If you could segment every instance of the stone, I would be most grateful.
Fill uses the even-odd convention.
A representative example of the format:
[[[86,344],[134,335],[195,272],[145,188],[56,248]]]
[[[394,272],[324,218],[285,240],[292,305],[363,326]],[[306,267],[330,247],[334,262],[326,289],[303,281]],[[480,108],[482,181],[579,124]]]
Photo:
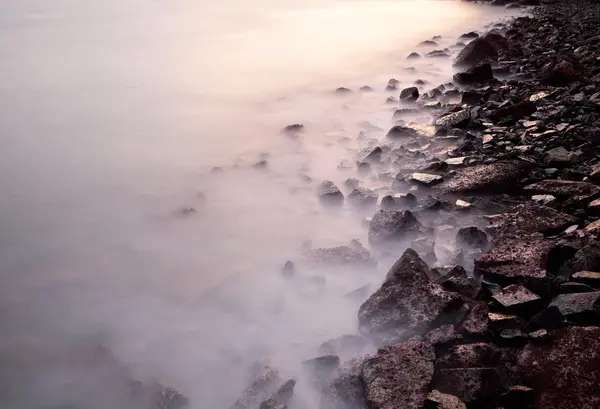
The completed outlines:
[[[592,324],[597,325],[600,317],[600,292],[588,292],[584,293],[562,294],[556,297],[549,305],[549,307],[556,307],[562,315],[570,321],[581,324]]]
[[[329,248],[317,248],[306,251],[305,256],[306,262],[311,265],[327,265],[370,267],[374,266],[375,262],[370,253],[358,240],[354,240],[348,245],[340,246]]]
[[[445,324],[428,332],[424,338],[425,342],[426,342],[434,346],[440,346],[455,342],[460,340],[463,338],[461,334],[458,333],[454,325],[449,324]]]
[[[507,329],[517,329],[521,330],[526,328],[527,324],[521,319],[515,315],[498,313],[488,313],[489,325],[489,329],[495,332],[499,333]]]
[[[474,226],[460,228],[455,238],[456,242],[458,246],[464,249],[484,249],[488,246],[488,241],[487,234]]]
[[[305,127],[303,124],[301,124],[295,123],[297,124],[293,124],[285,126],[282,130],[282,132],[290,135],[294,135],[304,131]]]
[[[295,274],[295,266],[293,262],[289,260],[284,264],[284,266],[282,270],[282,275],[287,278],[292,278]]]
[[[578,282],[584,283],[596,287],[600,287],[600,272],[584,271],[580,271],[572,275],[572,279]]]
[[[459,40],[473,40],[479,37],[479,34],[475,32],[472,31],[467,33],[462,34],[459,38]]]
[[[359,87],[359,91],[365,93],[372,92],[374,91],[372,87],[366,85]]]
[[[414,250],[408,248],[402,256],[390,269],[383,284],[360,308],[358,314],[360,331],[381,342],[395,342],[404,340],[418,334],[424,334],[432,323],[459,307],[465,301],[457,294],[445,291],[438,285],[430,281],[431,271]]]
[[[600,242],[594,241],[577,251],[574,256],[570,263],[572,271],[595,271],[600,270]]]
[[[562,167],[568,166],[570,164],[574,161],[575,157],[573,153],[560,146],[546,151],[545,163],[549,166]]]
[[[556,306],[549,306],[542,311],[532,317],[529,322],[529,326],[534,329],[540,329],[553,330],[564,327],[566,322],[565,318]]]
[[[448,52],[444,50],[434,50],[432,51],[427,53],[426,56],[426,57],[433,58],[449,58],[450,56],[449,52]]]
[[[409,54],[406,59],[409,60],[413,59],[417,59],[421,58],[421,55],[415,52],[413,52]]]
[[[493,61],[497,61],[498,57],[498,53],[491,43],[482,38],[477,38],[463,48],[454,61],[455,66],[468,68],[488,60]]]
[[[345,87],[340,87],[336,89],[335,92],[339,94],[346,94],[354,92],[350,89]]]
[[[364,409],[365,394],[364,386],[361,374],[364,357],[358,357],[342,364],[332,376],[330,381],[323,389],[323,391],[320,409]]]
[[[555,64],[549,63],[542,68],[540,77],[543,83],[554,86],[565,86],[580,79],[584,71],[567,60],[563,60]]]
[[[466,409],[466,405],[459,399],[455,396],[447,394],[444,394],[436,390],[434,390],[428,394],[425,402],[424,409]]]
[[[366,358],[363,363],[362,374],[365,386],[366,404],[367,409],[383,409],[392,408],[421,409],[425,401],[434,370],[435,353],[432,346],[420,341],[409,341],[399,344],[382,347],[375,356]]]
[[[505,393],[501,395],[500,400],[500,404],[507,408],[516,408],[514,409],[522,408],[524,409],[531,408],[534,403],[535,395],[535,390],[529,387],[521,385],[516,385],[509,388]]]
[[[471,368],[477,368],[494,367],[499,364],[501,357],[501,352],[495,345],[482,342],[477,343],[456,345],[451,347],[436,359],[436,369]]]
[[[458,210],[469,210],[473,205],[472,203],[464,201],[465,200],[458,199],[455,203],[455,208]]]
[[[509,238],[497,241],[487,252],[476,256],[474,264],[475,270],[487,277],[503,280],[540,279],[546,279],[549,255],[550,251],[556,246],[553,241],[531,236],[522,236],[524,237]]]
[[[468,192],[479,193],[498,193],[515,188],[525,171],[530,165],[517,161],[506,161],[489,164],[477,165],[464,168],[457,170],[453,178],[439,185],[440,189],[447,193],[464,193]]]
[[[313,380],[316,385],[321,385],[331,379],[332,375],[340,367],[340,358],[335,355],[325,355],[319,357],[303,361],[302,362],[302,367],[306,374]]]
[[[406,208],[412,209],[416,206],[418,201],[416,196],[414,194],[410,193],[405,193],[407,194],[395,194],[394,193],[393,198],[396,204],[401,207]]]
[[[598,199],[591,201],[587,206],[587,212],[591,214],[596,216],[600,215],[600,199]]]
[[[590,233],[592,235],[597,237],[600,236],[600,220],[597,220],[589,224],[585,227],[586,232]]]
[[[357,187],[349,194],[347,199],[348,203],[356,207],[367,207],[376,205],[379,197],[377,193],[370,189],[363,187]]]
[[[358,179],[350,177],[344,181],[344,186],[352,190],[356,188],[360,185],[360,181]]]
[[[285,404],[281,404],[276,401],[276,400],[272,398],[269,398],[265,400],[260,404],[259,409],[287,409],[287,407]]]
[[[541,298],[536,294],[521,285],[515,284],[503,288],[501,293],[497,293],[492,296],[493,301],[494,300],[501,306],[502,310],[508,313],[527,314],[538,309],[540,304]]]
[[[596,196],[600,195],[600,187],[590,183],[586,182],[547,179],[527,186],[524,189],[525,191],[539,194],[550,194],[563,199],[568,199],[568,202],[572,203],[576,203],[584,201],[588,201],[596,198]]]
[[[477,302],[470,310],[465,319],[460,326],[460,332],[470,337],[482,337],[486,336],[488,332],[489,320],[488,316],[489,312],[487,304],[483,302]]]
[[[446,115],[439,118],[435,121],[435,125],[439,127],[446,128],[460,128],[465,126],[468,124],[470,117],[470,109],[464,109],[447,115]]]
[[[530,198],[535,202],[542,205],[547,205],[555,202],[556,201],[556,197],[552,195],[534,195]]]
[[[492,112],[488,117],[495,123],[497,123],[504,119],[508,117],[512,117],[516,121],[527,117],[531,115],[536,112],[537,108],[535,104],[529,101],[524,101],[519,103],[507,105],[499,108]]]
[[[322,343],[319,348],[319,352],[325,355],[337,355],[348,354],[354,356],[360,355],[370,344],[367,338],[360,335],[346,334]]]
[[[383,152],[382,148],[378,146],[373,147],[369,147],[362,150],[357,154],[357,162],[380,163]]]
[[[394,125],[388,132],[386,136],[391,139],[408,138],[417,138],[421,136],[415,129],[408,127],[400,125]]]
[[[426,186],[430,186],[441,183],[443,181],[443,177],[438,175],[418,172],[415,172],[410,175],[408,179],[409,180]]]
[[[598,385],[600,381],[600,328],[594,327],[570,327],[556,331],[553,337],[547,341],[539,344],[531,343],[524,347],[517,360],[517,368],[522,377],[525,384],[535,390],[535,398],[534,407],[548,409],[594,409],[600,407],[600,396],[598,392]]]
[[[256,407],[264,400],[268,398],[271,394],[277,390],[277,386],[280,381],[279,372],[268,364],[260,362],[254,366],[252,380],[231,408],[232,409],[250,409]]]
[[[498,237],[509,234],[512,235],[519,234],[534,233],[538,232],[548,235],[560,232],[570,225],[579,223],[577,218],[549,207],[532,202],[528,202],[514,207],[492,219],[492,224],[488,227],[488,231],[494,236]]]
[[[468,85],[481,84],[489,81],[494,79],[494,74],[491,65],[488,63],[483,63],[472,67],[465,71],[454,74],[453,81],[459,84],[464,85]]]
[[[419,96],[419,91],[417,87],[410,87],[402,90],[399,97],[400,101],[407,102],[413,102],[417,100]]]
[[[293,395],[296,383],[295,379],[289,379],[283,383],[271,397],[271,399],[280,405],[285,405],[289,402]]]
[[[495,396],[504,391],[502,380],[498,371],[496,368],[459,368],[457,369],[440,369],[435,375],[431,387],[443,393],[454,395],[471,407],[475,407],[478,402],[485,401]]]
[[[332,181],[326,180],[319,185],[318,190],[318,195],[321,203],[329,205],[341,205],[344,200],[344,196],[336,185]]]
[[[559,285],[559,293],[563,294],[572,293],[593,292],[597,290],[586,284],[574,282],[568,282]]]
[[[419,231],[421,227],[419,222],[409,210],[402,211],[388,210],[382,209],[376,213],[371,220],[369,227],[369,243],[375,246],[383,244],[387,242],[396,242],[410,237]]]

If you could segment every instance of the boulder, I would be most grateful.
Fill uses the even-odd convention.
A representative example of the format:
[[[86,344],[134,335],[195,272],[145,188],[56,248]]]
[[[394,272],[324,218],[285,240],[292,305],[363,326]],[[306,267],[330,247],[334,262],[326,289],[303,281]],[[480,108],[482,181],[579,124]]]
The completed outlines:
[[[562,180],[557,180],[547,179],[527,186],[523,189],[528,192],[540,194],[550,194],[562,199],[568,199],[568,203],[577,203],[594,199],[598,196],[600,196],[600,186],[585,182]]]
[[[304,372],[314,384],[320,386],[330,381],[333,375],[340,365],[340,358],[335,355],[326,355],[303,361],[302,362],[302,368]]]
[[[466,405],[459,399],[455,396],[447,394],[444,394],[434,389],[433,391],[429,393],[425,402],[424,409],[466,409]]]
[[[479,34],[475,32],[471,31],[472,32],[465,33],[461,35],[458,39],[461,40],[473,40],[479,37]]]
[[[487,228],[489,232],[496,237],[507,235],[526,234],[539,232],[548,235],[558,233],[562,231],[568,226],[579,223],[577,218],[549,207],[532,202],[528,202],[516,206],[496,217],[492,221],[492,225]]]
[[[460,228],[455,238],[457,245],[461,248],[466,250],[473,249],[478,249],[482,250],[487,248],[488,243],[488,239],[487,234],[479,229],[475,226]]]
[[[493,69],[489,63],[482,63],[468,69],[466,71],[457,73],[453,77],[454,82],[463,85],[468,85],[481,84],[494,79]]]
[[[449,324],[445,324],[428,332],[424,338],[425,342],[437,347],[452,343],[460,340],[463,338],[461,334],[459,334],[454,325]]]
[[[460,325],[459,331],[469,337],[482,337],[486,336],[488,332],[489,320],[488,316],[489,310],[487,304],[484,302],[479,302],[472,307],[464,320]]]
[[[535,390],[535,398],[534,407],[548,409],[594,409],[600,407],[600,395],[597,388],[600,383],[600,328],[594,327],[569,327],[555,332],[553,337],[549,341],[542,343],[531,343],[525,346],[518,358],[518,369],[526,384]]]
[[[363,409],[365,406],[365,394],[363,382],[361,374],[364,357],[358,357],[342,364],[333,375],[332,378],[324,388],[321,402],[320,409]]]
[[[409,210],[402,211],[388,210],[383,209],[374,214],[370,222],[368,235],[370,244],[375,246],[384,244],[387,242],[395,242],[410,238],[420,231],[422,227],[418,221]]]
[[[448,129],[453,128],[460,128],[464,127],[469,124],[470,116],[470,109],[464,109],[462,110],[448,114],[439,118],[435,121],[435,125],[439,127]]]
[[[556,307],[558,310],[568,321],[578,323],[584,325],[598,325],[600,318],[600,292],[588,292],[582,293],[562,294],[556,297],[549,305],[549,307]]]
[[[535,390],[529,387],[521,385],[516,385],[509,388],[505,393],[501,395],[500,400],[500,404],[509,409],[513,408],[517,409],[521,408],[526,409],[533,407],[535,396]]]
[[[454,65],[460,67],[464,67],[468,68],[488,60],[493,61],[497,61],[498,57],[498,53],[492,44],[483,38],[477,38],[464,47],[455,60]]]
[[[344,196],[336,185],[332,182],[328,180],[324,180],[319,186],[317,191],[319,199],[323,204],[332,205],[341,205],[344,200]]]
[[[349,194],[347,199],[348,203],[356,207],[367,207],[376,205],[379,197],[377,193],[370,189],[363,187],[357,187]]]
[[[295,135],[303,131],[304,131],[305,127],[303,124],[301,124],[295,123],[297,124],[293,124],[285,126],[281,131],[286,134],[291,135]]]
[[[570,262],[570,265],[573,271],[595,271],[600,270],[600,242],[595,241],[585,246],[576,252],[573,258]]]
[[[429,384],[432,378],[434,370],[435,353],[433,347],[425,342],[415,341],[408,341],[400,344],[392,345],[381,348],[375,356],[366,358],[363,363],[362,374],[365,386],[366,403],[367,409],[386,409],[390,408],[421,409],[427,396]]]
[[[567,166],[574,162],[576,158],[576,155],[566,149],[562,146],[550,149],[545,152],[546,157],[545,157],[544,161],[547,166],[553,166],[558,168],[562,168]]]
[[[494,47],[498,53],[505,51],[509,48],[509,43],[501,33],[498,29],[492,29],[482,37],[484,39],[490,43]]]
[[[319,353],[330,355],[338,355],[347,354],[353,356],[361,355],[363,352],[370,344],[368,339],[360,335],[346,334],[322,343],[319,349]]]
[[[499,193],[515,189],[524,172],[530,165],[517,161],[504,161],[490,164],[477,165],[464,168],[457,170],[453,178],[439,185],[440,189],[447,193],[464,193],[468,192],[479,193]]]
[[[436,369],[469,368],[477,368],[494,367],[499,364],[501,357],[501,353],[498,347],[488,343],[480,342],[478,343],[455,345],[444,352],[436,361]]]
[[[500,374],[496,368],[459,368],[455,369],[441,369],[436,372],[431,386],[443,393],[454,395],[471,407],[477,407],[478,402],[486,401],[504,391],[504,388]]]
[[[413,52],[409,54],[406,59],[408,60],[417,59],[421,58],[421,55],[415,52]]]
[[[400,125],[394,125],[388,132],[386,136],[391,139],[406,138],[418,138],[421,136],[415,129],[408,127]]]
[[[378,146],[370,147],[361,150],[357,155],[357,162],[380,163],[383,152],[382,148]]]
[[[419,96],[419,91],[417,87],[410,87],[402,90],[399,97],[400,101],[407,102],[413,102],[417,100]]]
[[[414,250],[408,249],[389,271],[383,284],[360,308],[358,314],[360,331],[380,342],[395,342],[407,339],[417,334],[424,334],[434,322],[462,305],[463,301],[462,297],[457,294],[445,291],[438,285],[430,282],[431,271],[427,265],[422,261]]]

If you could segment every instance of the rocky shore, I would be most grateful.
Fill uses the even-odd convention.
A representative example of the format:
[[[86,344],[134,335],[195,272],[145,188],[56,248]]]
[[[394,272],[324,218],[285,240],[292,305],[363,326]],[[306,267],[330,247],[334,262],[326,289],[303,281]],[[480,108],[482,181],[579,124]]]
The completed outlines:
[[[326,354],[304,363],[319,392],[321,409],[459,408],[487,408],[592,409],[600,406],[600,167],[600,5],[584,1],[567,1],[538,6],[528,15],[484,33],[464,33],[453,50],[437,50],[435,57],[453,57],[458,71],[452,81],[426,90],[423,83],[402,90],[392,78],[386,88],[400,96],[386,102],[400,105],[393,115],[396,125],[356,157],[358,173],[382,180],[389,176],[389,189],[369,190],[350,178],[344,186],[353,190],[347,195],[331,181],[322,181],[317,193],[326,206],[380,207],[368,221],[370,251],[357,242],[335,248],[310,250],[307,257],[332,264],[374,263],[380,255],[398,256],[398,248],[406,249],[387,274],[382,286],[364,300],[358,311],[358,332],[324,343]],[[234,407],[240,409],[293,407],[293,380],[281,381],[272,366],[264,364]],[[424,112],[433,116],[431,135],[402,118],[407,115]],[[436,241],[444,231],[454,238],[441,252]],[[347,346],[356,349],[356,356],[344,362],[338,355]],[[289,261],[284,270],[286,277],[294,276],[294,264]],[[375,345],[374,352],[360,355],[366,345]],[[424,58],[416,50],[407,59]]]

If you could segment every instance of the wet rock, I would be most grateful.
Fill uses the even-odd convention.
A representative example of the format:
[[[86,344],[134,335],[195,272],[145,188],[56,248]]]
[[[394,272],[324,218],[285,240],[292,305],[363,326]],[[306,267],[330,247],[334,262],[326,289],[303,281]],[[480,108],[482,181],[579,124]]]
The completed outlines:
[[[272,398],[269,398],[265,400],[260,404],[259,409],[287,409],[287,407],[285,404],[281,404],[276,401],[276,400]]]
[[[313,381],[317,385],[321,385],[327,383],[340,365],[340,358],[335,355],[326,355],[303,361],[302,362],[302,367],[305,372]]]
[[[446,128],[460,128],[464,127],[469,123],[470,117],[470,110],[466,109],[446,115],[439,118],[435,121],[435,125],[439,127]]]
[[[424,46],[435,47],[439,45],[434,41],[430,40],[426,40],[418,44],[418,46]]]
[[[504,391],[502,380],[496,368],[460,368],[458,369],[442,369],[436,372],[432,383],[432,387],[444,393],[451,394],[459,398],[468,405],[474,405],[478,402],[485,401]]]
[[[555,64],[551,63],[546,64],[542,69],[540,78],[543,83],[554,86],[564,86],[580,79],[583,74],[583,70],[567,60],[563,60]]]
[[[444,394],[436,390],[429,393],[425,402],[424,409],[466,409],[466,405],[455,396],[447,394]]]
[[[409,54],[406,59],[408,60],[417,59],[421,58],[421,55],[415,52],[413,52]]]
[[[552,241],[532,236],[524,236],[515,238],[509,238],[505,240],[500,240],[485,253],[480,255],[475,258],[475,269],[487,277],[503,280],[512,279],[547,279],[547,268],[550,250],[556,245]]]
[[[365,385],[366,399],[366,405],[368,409],[404,408],[409,409],[421,409],[424,403],[428,392],[428,387],[433,375],[435,355],[433,347],[423,342],[415,341],[409,341],[399,344],[382,347],[375,356],[366,358],[363,364],[362,374]]]
[[[373,266],[375,262],[370,253],[359,241],[353,240],[349,245],[333,247],[331,248],[318,248],[308,250],[305,254],[306,260],[309,264],[318,265],[362,266],[364,267]]]
[[[354,206],[359,207],[363,207],[376,206],[378,199],[378,194],[372,190],[364,187],[356,187],[348,196],[348,203]]]
[[[332,181],[325,180],[319,185],[318,190],[318,195],[320,200],[323,204],[332,205],[341,205],[344,200],[344,196],[336,185]]]
[[[464,67],[469,68],[487,60],[496,61],[498,58],[498,53],[491,43],[482,38],[477,38],[463,48],[455,60],[454,65],[460,67]]]
[[[472,67],[465,71],[455,74],[453,77],[454,82],[463,85],[468,85],[481,84],[494,79],[493,69],[489,63],[483,63]]]
[[[590,285],[596,287],[600,287],[600,272],[585,271],[581,271],[572,275],[572,279],[575,281]]]
[[[455,239],[458,246],[465,249],[484,249],[488,246],[488,241],[487,234],[474,226],[469,227],[461,228],[458,232]]]
[[[433,58],[449,58],[450,56],[449,52],[444,50],[434,50],[432,51],[427,53],[426,56],[426,57]]]
[[[495,51],[501,52],[509,48],[508,42],[507,42],[506,38],[502,35],[500,31],[496,29],[492,29],[482,37],[484,39],[490,43],[497,50]]]
[[[393,91],[397,90],[397,87],[400,83],[401,82],[393,78],[389,80],[386,86],[386,91]]]
[[[364,85],[366,86],[361,86],[359,89],[359,91],[365,93],[372,92],[374,91],[372,87],[368,86]]]
[[[276,391],[280,379],[278,371],[269,365],[264,363],[257,363],[253,371],[254,373],[251,381],[246,389],[242,393],[238,399],[230,409],[249,409],[258,406],[261,402],[269,397],[272,393]]]
[[[514,121],[516,121],[528,117],[534,113],[537,109],[536,105],[529,101],[524,101],[519,103],[507,105],[499,108],[492,112],[489,117],[493,122],[497,123],[507,118],[508,117],[512,117]]]
[[[527,186],[523,189],[528,192],[542,194],[550,194],[563,199],[569,199],[568,201],[572,203],[576,203],[593,199],[600,195],[600,187],[587,182],[583,182],[563,180],[554,180],[548,179]]]
[[[598,325],[600,318],[600,292],[590,292],[584,293],[562,294],[556,297],[549,305],[549,307],[556,307],[562,315],[570,321],[583,325]]]
[[[524,314],[529,315],[533,312],[539,309],[541,298],[536,294],[521,285],[513,284],[502,289],[502,292],[494,294],[491,298],[494,300],[500,305],[502,310],[508,313]]]
[[[464,193],[468,192],[487,193],[496,193],[503,192],[515,188],[522,175],[529,165],[522,162],[514,161],[506,161],[504,162],[496,162],[491,164],[477,165],[457,170],[453,178],[440,185],[440,189],[449,193]]]
[[[419,92],[417,87],[410,87],[402,90],[399,97],[400,101],[407,102],[413,102],[417,100],[419,96]]]
[[[600,242],[595,241],[585,246],[576,252],[573,258],[570,263],[572,271],[596,271],[600,270]]]
[[[436,360],[436,369],[471,368],[480,368],[493,367],[499,364],[501,357],[501,352],[495,345],[481,342],[479,343],[457,345],[450,348]]]
[[[340,87],[335,90],[335,92],[338,94],[346,94],[354,92],[350,89],[345,87]]]
[[[383,284],[360,308],[358,314],[361,332],[368,334],[379,341],[398,341],[409,338],[415,335],[424,333],[433,322],[459,306],[463,303],[463,299],[457,294],[445,291],[438,285],[430,281],[431,272],[428,266],[422,261],[414,250],[408,249],[389,271]]]
[[[534,405],[536,408],[557,409],[592,409],[600,406],[600,395],[598,395],[598,385],[600,381],[600,328],[571,327],[556,331],[554,335],[549,341],[538,344],[531,343],[525,346],[518,358],[518,368],[526,384],[534,389],[536,393]]]
[[[473,105],[479,105],[484,97],[484,94],[480,92],[472,90],[471,91],[467,91],[463,92],[462,97],[461,103],[464,104]]]
[[[459,40],[473,40],[479,37],[479,34],[475,32],[472,31],[467,33],[462,34],[459,38]]]
[[[559,293],[563,294],[570,293],[574,293],[593,292],[597,290],[586,284],[574,282],[568,282],[559,285]]]
[[[320,409],[363,409],[365,406],[365,395],[364,386],[361,374],[364,357],[358,357],[342,364],[332,376],[331,380],[323,390],[322,399]]]
[[[408,179],[409,180],[416,183],[427,186],[431,186],[443,182],[443,177],[435,174],[431,174],[418,172],[415,172],[410,175]]]
[[[540,232],[548,235],[560,232],[570,225],[578,223],[578,219],[568,214],[561,212],[549,207],[540,205],[532,202],[527,202],[516,206],[496,217],[492,220],[492,224],[488,229],[492,235],[499,237],[508,234],[516,234]]]
[[[410,211],[379,210],[373,217],[370,223],[369,230],[369,242],[373,245],[379,245],[387,242],[403,240],[420,230],[421,225]]]

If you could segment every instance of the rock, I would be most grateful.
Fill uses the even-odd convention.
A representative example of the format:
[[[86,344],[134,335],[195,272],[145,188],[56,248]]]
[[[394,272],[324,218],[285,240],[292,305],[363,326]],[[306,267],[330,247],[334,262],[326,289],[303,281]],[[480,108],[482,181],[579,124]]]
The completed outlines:
[[[600,215],[600,199],[595,199],[597,200],[594,200],[587,205],[587,212],[591,214],[596,216]]]
[[[585,227],[586,232],[587,232],[596,237],[600,236],[600,220],[596,220]]]
[[[154,390],[151,400],[151,409],[181,409],[190,407],[188,398],[176,390],[170,387],[165,387],[159,384],[155,384],[150,388]]]
[[[462,34],[459,38],[459,40],[473,40],[479,37],[479,34],[475,32],[472,31],[467,33]]]
[[[529,322],[530,327],[534,329],[544,329],[552,331],[553,330],[564,327],[566,322],[565,318],[556,306],[550,306],[545,309],[532,317]]]
[[[466,409],[466,405],[455,396],[447,394],[444,394],[436,390],[429,393],[425,402],[424,409]]]
[[[372,190],[364,187],[356,187],[348,196],[348,203],[354,206],[358,207],[362,207],[375,206],[378,200],[378,194]]]
[[[583,71],[567,60],[562,60],[556,64],[549,63],[542,68],[540,78],[543,83],[554,86],[565,86],[580,79],[583,74]]]
[[[496,162],[491,164],[477,165],[457,170],[453,178],[441,184],[439,188],[448,193],[464,193],[468,192],[479,193],[498,193],[515,188],[522,175],[529,165],[522,162],[514,161],[508,161],[504,162]]]
[[[455,342],[462,339],[462,335],[459,334],[454,326],[449,324],[445,324],[428,332],[424,338],[425,342],[426,342],[434,346],[440,346]]]
[[[344,182],[344,186],[345,186],[350,189],[352,189],[352,190],[356,188],[360,185],[360,181],[357,179],[352,177],[347,179]]]
[[[431,272],[428,266],[422,261],[414,250],[408,249],[389,271],[383,284],[360,308],[358,314],[360,331],[380,341],[390,341],[397,342],[426,332],[431,324],[463,303],[463,299],[457,294],[444,291],[440,286],[431,282],[429,278]]]
[[[282,129],[282,132],[288,134],[292,135],[297,134],[303,131],[304,131],[305,128],[303,124],[297,124],[299,123],[295,124],[288,125]]]
[[[595,241],[585,246],[576,252],[573,258],[570,263],[571,265],[572,271],[593,271],[600,270],[600,242]]]
[[[400,125],[396,125],[391,128],[386,136],[393,139],[404,138],[411,138],[420,137],[420,135],[415,129]]]
[[[285,405],[289,402],[293,395],[296,383],[295,379],[289,379],[280,386],[276,392],[272,395],[270,399],[273,399],[276,403],[281,405]]]
[[[366,338],[360,335],[354,335],[348,334],[330,340],[321,344],[319,349],[320,353],[328,355],[336,355],[349,354],[353,356],[360,355],[370,343]]]
[[[336,89],[335,92],[339,94],[345,94],[352,93],[352,90],[348,88],[344,87],[340,87]]]
[[[549,166],[563,167],[567,166],[573,162],[575,158],[573,153],[560,146],[546,151],[545,163]]]
[[[329,381],[340,365],[340,358],[335,355],[326,355],[303,361],[302,364],[303,369],[316,385],[321,385]]]
[[[484,39],[490,43],[497,50],[495,51],[501,52],[509,48],[508,42],[507,41],[500,31],[496,29],[492,29],[482,37]]]
[[[486,336],[488,332],[489,320],[488,315],[489,311],[486,303],[481,302],[474,305],[469,312],[467,316],[460,326],[460,332],[461,332],[470,337],[482,337]]]
[[[365,405],[365,394],[363,382],[361,375],[363,361],[364,357],[358,357],[342,364],[336,372],[332,375],[332,379],[323,390],[322,399],[320,409],[363,409]]]
[[[541,299],[538,295],[530,291],[526,288],[520,285],[515,284],[503,288],[501,293],[496,293],[491,297],[501,306],[502,310],[508,313],[522,314],[526,314],[528,315],[539,308]]]
[[[450,55],[447,51],[441,50],[434,50],[432,51],[427,53],[426,56],[426,57],[433,58],[448,58],[451,56]]]
[[[598,392],[598,385],[600,381],[600,328],[571,327],[556,331],[549,341],[539,344],[530,343],[524,347],[517,360],[519,371],[525,383],[536,391],[534,407],[549,409],[592,409],[600,407],[600,396]]]
[[[484,97],[484,94],[473,90],[470,91],[467,91],[463,92],[462,97],[461,103],[464,104],[473,105],[479,105]]]
[[[455,201],[455,206],[457,210],[463,210],[461,211],[469,210],[473,205],[473,204],[460,199],[459,199]]]
[[[457,369],[442,369],[436,372],[431,386],[441,392],[454,395],[470,406],[475,407],[478,402],[485,401],[495,396],[504,390],[501,378],[496,368],[461,368]]]
[[[488,241],[487,234],[474,226],[469,227],[461,228],[458,232],[455,239],[458,246],[465,249],[484,249],[488,246]]]
[[[318,248],[308,250],[305,254],[306,261],[310,264],[315,265],[328,265],[351,266],[369,267],[375,265],[375,262],[370,253],[359,241],[353,240],[349,245],[333,247],[331,248]]]
[[[234,409],[250,409],[258,406],[261,402],[269,397],[275,391],[280,380],[279,374],[277,370],[265,363],[258,363],[255,365],[253,377],[247,388],[242,393],[238,399],[231,408]]]
[[[572,279],[576,281],[596,287],[600,287],[600,272],[582,271],[572,274]]]
[[[413,102],[417,100],[419,96],[419,92],[417,87],[410,87],[402,90],[399,97],[400,101],[407,102]]]
[[[381,162],[381,158],[383,153],[382,147],[376,146],[374,147],[369,147],[362,150],[357,154],[357,161],[360,162],[377,163]]]
[[[434,41],[430,40],[426,40],[418,44],[418,46],[431,46],[435,47],[439,45]]]
[[[574,282],[569,282],[560,284],[559,289],[559,293],[564,294],[569,293],[573,293],[592,292],[596,291],[594,288],[586,284]]]
[[[556,201],[556,197],[551,195],[534,195],[530,198],[535,202],[542,205],[547,205],[555,202]]]
[[[318,195],[320,200],[323,204],[332,205],[340,205],[343,203],[344,197],[338,187],[331,181],[325,180],[319,185],[318,190]]]
[[[498,237],[509,234],[513,235],[518,234],[539,232],[548,235],[560,232],[570,225],[578,223],[578,219],[568,214],[553,209],[549,207],[540,205],[532,202],[528,202],[516,206],[496,217],[492,221],[492,225],[487,229],[492,235]]]
[[[379,210],[373,217],[369,226],[369,242],[373,245],[379,245],[388,242],[400,241],[419,231],[421,225],[410,211]]]
[[[514,408],[516,409],[521,408],[525,409],[533,407],[535,397],[535,393],[534,389],[526,386],[521,385],[511,386],[505,393],[501,395],[500,400],[500,404],[507,408]]]
[[[464,67],[469,68],[487,60],[497,61],[498,57],[498,54],[493,45],[483,38],[477,38],[463,48],[455,60],[454,65],[460,67]]]
[[[568,202],[572,203],[576,203],[593,199],[600,194],[600,187],[590,183],[584,182],[561,180],[552,180],[548,179],[526,186],[524,191],[540,194],[550,194],[563,199],[569,199]]]
[[[475,258],[475,270],[483,274],[487,277],[503,280],[520,279],[547,279],[547,269],[550,251],[555,245],[553,241],[543,239],[531,236],[522,236],[524,237],[510,238],[504,240],[500,240],[485,253],[480,255]]]
[[[409,60],[413,59],[417,59],[421,58],[421,55],[415,52],[412,52],[412,53],[408,55],[406,59]]]
[[[481,84],[494,79],[493,69],[489,63],[483,63],[477,65],[470,68],[466,71],[455,74],[453,77],[454,82],[462,85],[466,85]]]
[[[446,128],[460,128],[464,127],[469,124],[470,116],[470,110],[466,109],[446,115],[439,118],[435,121],[435,125],[439,127]]]
[[[410,193],[405,193],[407,194],[395,194],[394,193],[393,198],[395,202],[399,207],[404,208],[412,209],[416,206],[418,201],[416,196],[414,194]]]
[[[589,292],[585,293],[562,294],[556,297],[549,305],[549,307],[556,307],[562,315],[570,321],[584,325],[598,325],[600,318],[600,292]]]
[[[366,85],[359,87],[359,91],[365,93],[372,92],[374,91],[372,87]]]
[[[481,342],[479,343],[457,345],[450,348],[437,358],[436,363],[436,369],[471,368],[477,368],[494,367],[499,364],[501,357],[501,352],[495,345]]]
[[[265,400],[260,404],[259,409],[287,409],[287,407],[285,404],[281,404],[276,401],[276,400],[272,398],[269,398]]]
[[[431,186],[443,182],[443,177],[438,175],[425,173],[415,172],[409,176],[408,180],[427,186]]]
[[[282,270],[282,275],[287,278],[290,278],[294,276],[295,272],[295,266],[293,262],[289,260],[287,260]]]
[[[381,348],[375,356],[366,358],[363,363],[362,374],[365,386],[366,398],[366,405],[368,409],[383,409],[392,408],[421,409],[425,401],[428,391],[428,387],[433,375],[435,354],[432,346],[420,341],[408,341],[400,344],[392,345]]]
[[[397,87],[400,83],[401,82],[393,78],[389,80],[386,86],[386,91],[393,91],[397,90]]]
[[[492,112],[489,117],[493,122],[497,123],[507,118],[507,117],[511,117],[516,121],[527,117],[531,115],[536,112],[537,108],[535,104],[529,101],[524,101],[519,103],[507,105],[499,108]]]

